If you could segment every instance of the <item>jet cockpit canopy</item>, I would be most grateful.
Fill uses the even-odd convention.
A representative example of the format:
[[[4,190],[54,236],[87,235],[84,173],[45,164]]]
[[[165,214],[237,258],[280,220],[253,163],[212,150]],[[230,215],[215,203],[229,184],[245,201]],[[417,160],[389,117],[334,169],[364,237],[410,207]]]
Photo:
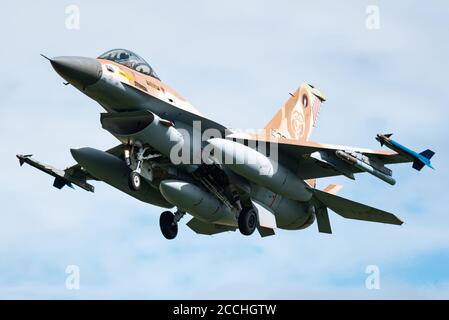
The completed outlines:
[[[151,66],[142,58],[138,55],[129,50],[123,49],[113,49],[99,56],[98,58],[113,61],[120,64],[130,68],[136,71],[150,76],[160,80],[159,78]]]

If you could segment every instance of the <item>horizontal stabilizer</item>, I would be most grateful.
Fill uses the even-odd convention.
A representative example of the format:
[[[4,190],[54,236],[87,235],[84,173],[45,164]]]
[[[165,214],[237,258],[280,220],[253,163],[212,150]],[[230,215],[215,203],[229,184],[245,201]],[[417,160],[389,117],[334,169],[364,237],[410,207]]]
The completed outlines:
[[[94,187],[82,179],[77,178],[68,172],[63,170],[60,170],[49,165],[44,164],[37,161],[31,158],[31,155],[20,155],[20,154],[16,156],[19,160],[20,165],[23,165],[23,163],[26,163],[33,167],[37,168],[37,169],[46,173],[54,177],[55,179],[53,186],[59,189],[66,185],[73,188],[72,183],[83,189],[87,191],[94,192]]]
[[[400,219],[391,213],[387,212],[350,200],[325,192],[315,189],[314,192],[317,199],[324,205],[336,213],[345,218],[352,219],[375,222],[398,225],[402,225],[404,223]]]
[[[215,224],[202,221],[196,218],[192,218],[187,224],[188,227],[198,234],[211,235],[224,232],[231,231],[235,231],[237,227],[232,227],[228,226]]]

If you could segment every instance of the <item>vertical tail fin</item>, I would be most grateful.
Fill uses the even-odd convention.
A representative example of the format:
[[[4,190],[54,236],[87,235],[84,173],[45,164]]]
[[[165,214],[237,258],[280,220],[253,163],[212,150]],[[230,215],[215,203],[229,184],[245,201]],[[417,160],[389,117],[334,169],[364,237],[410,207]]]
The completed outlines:
[[[325,101],[323,94],[312,86],[307,84],[303,84],[296,90],[282,107],[265,127],[266,133],[272,137],[283,138],[305,141],[309,139],[313,129],[316,125],[321,103]]]

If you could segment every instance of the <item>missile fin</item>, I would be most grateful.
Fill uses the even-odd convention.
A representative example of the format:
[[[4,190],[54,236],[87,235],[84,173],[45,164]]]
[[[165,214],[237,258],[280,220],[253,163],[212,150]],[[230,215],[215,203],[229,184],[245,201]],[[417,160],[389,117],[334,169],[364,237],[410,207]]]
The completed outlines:
[[[420,161],[422,160],[416,159],[415,159],[412,166],[415,170],[420,171],[421,171],[421,169],[425,166],[424,162]]]
[[[426,150],[420,153],[420,155],[424,156],[426,159],[430,160],[435,154],[435,152],[429,149]]]

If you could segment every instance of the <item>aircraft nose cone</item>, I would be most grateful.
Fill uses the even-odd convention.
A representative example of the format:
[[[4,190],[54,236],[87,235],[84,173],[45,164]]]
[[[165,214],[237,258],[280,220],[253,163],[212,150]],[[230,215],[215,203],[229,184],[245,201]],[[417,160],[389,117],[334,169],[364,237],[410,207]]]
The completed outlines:
[[[61,56],[49,60],[51,64],[57,73],[67,81],[72,84],[76,85],[80,85],[84,87],[96,83],[100,78],[102,74],[102,70],[101,65],[96,59],[84,57],[66,56]]]

